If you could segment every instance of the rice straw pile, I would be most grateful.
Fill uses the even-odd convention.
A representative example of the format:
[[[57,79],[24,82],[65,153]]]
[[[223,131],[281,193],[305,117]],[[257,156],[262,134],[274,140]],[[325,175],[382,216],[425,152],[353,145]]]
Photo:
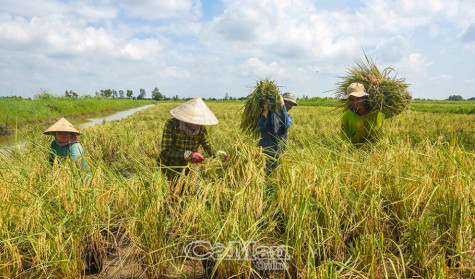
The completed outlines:
[[[275,82],[270,80],[267,77],[265,80],[261,80],[257,81],[253,91],[248,95],[241,121],[241,129],[246,132],[251,132],[249,133],[257,135],[257,122],[263,110],[264,105],[267,99],[269,106],[269,110],[275,112],[279,112],[282,110],[283,104],[281,97],[280,91],[278,87]]]
[[[356,66],[350,67],[347,70],[347,76],[340,77],[341,81],[337,82],[336,97],[341,98],[346,95],[346,90],[349,85],[354,82],[358,82],[363,84],[369,96],[369,104],[372,109],[380,111],[388,117],[391,117],[399,114],[407,108],[412,98],[411,93],[406,89],[410,86],[405,82],[405,78],[397,78],[392,67],[387,67],[381,72],[376,65],[374,61],[365,54],[365,60],[357,59],[355,60]],[[349,109],[348,104],[347,103],[345,109]]]

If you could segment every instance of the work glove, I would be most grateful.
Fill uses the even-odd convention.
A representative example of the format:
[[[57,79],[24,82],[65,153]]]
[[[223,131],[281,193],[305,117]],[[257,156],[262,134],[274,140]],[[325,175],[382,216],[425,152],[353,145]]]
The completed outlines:
[[[220,150],[216,152],[216,157],[218,157],[224,160],[225,161],[229,160],[228,159],[228,156],[226,152]]]
[[[190,156],[191,159],[190,159],[192,163],[199,163],[203,162],[205,158],[204,157],[204,156],[197,152],[192,152]]]

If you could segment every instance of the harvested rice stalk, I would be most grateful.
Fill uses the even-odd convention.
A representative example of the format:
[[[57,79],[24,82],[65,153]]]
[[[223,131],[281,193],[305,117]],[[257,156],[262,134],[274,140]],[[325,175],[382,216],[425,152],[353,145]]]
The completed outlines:
[[[275,82],[268,79],[257,81],[253,91],[248,95],[241,121],[241,128],[243,131],[247,131],[253,134],[257,134],[256,126],[264,105],[267,100],[269,103],[269,110],[275,112],[281,112],[283,105],[280,92]]]
[[[369,104],[371,108],[382,112],[388,117],[397,115],[404,111],[408,106],[412,97],[408,90],[409,84],[405,83],[405,78],[397,78],[396,74],[392,75],[395,70],[391,67],[387,67],[381,72],[376,65],[374,61],[365,54],[365,60],[357,59],[355,61],[356,66],[348,67],[346,76],[340,77],[341,81],[337,82],[337,86],[335,94],[337,98],[341,98],[346,95],[346,90],[349,85],[354,82],[358,82],[363,84],[369,96]],[[345,109],[349,109],[347,102],[344,103]]]

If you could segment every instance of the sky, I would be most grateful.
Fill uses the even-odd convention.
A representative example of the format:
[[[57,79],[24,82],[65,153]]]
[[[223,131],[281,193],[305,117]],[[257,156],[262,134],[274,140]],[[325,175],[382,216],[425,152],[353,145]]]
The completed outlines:
[[[155,86],[166,96],[221,98],[227,93],[234,97],[243,97],[250,93],[257,80],[268,78],[274,80],[283,92],[289,91],[300,97],[331,97],[336,83],[354,61],[364,57],[364,52],[375,61],[380,68],[393,67],[399,77],[405,77],[414,98],[444,99],[451,95],[460,95],[466,98],[475,96],[475,0],[365,0],[361,1],[253,0],[75,0],[0,0],[0,96],[14,96],[31,97],[43,90],[56,95],[63,95],[65,90],[72,90],[82,95],[92,95],[101,89],[132,90],[136,96],[143,87],[149,98]]]

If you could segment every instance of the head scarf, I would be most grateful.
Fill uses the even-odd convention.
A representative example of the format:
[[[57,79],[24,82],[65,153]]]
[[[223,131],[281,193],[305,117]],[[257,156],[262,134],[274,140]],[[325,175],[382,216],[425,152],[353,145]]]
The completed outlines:
[[[61,143],[55,134],[55,140],[56,144],[57,144],[62,147],[73,143],[79,143],[79,141],[76,133],[72,133],[74,134],[67,140]]]
[[[198,135],[201,127],[199,126],[196,128],[192,128],[188,123],[181,121],[179,121],[179,129],[182,134],[189,135]]]

